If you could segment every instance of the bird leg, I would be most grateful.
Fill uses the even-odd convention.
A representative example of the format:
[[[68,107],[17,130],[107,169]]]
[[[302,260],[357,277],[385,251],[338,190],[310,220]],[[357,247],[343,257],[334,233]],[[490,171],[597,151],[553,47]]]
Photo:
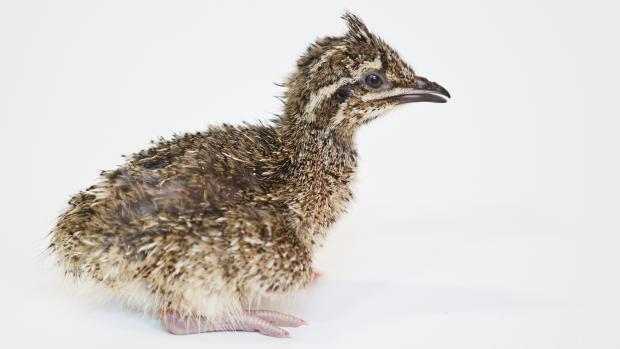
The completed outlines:
[[[264,335],[283,338],[289,336],[288,332],[278,326],[289,327],[297,327],[306,324],[304,320],[279,312],[267,310],[246,310],[240,314],[214,319],[208,319],[202,316],[183,316],[177,312],[169,311],[164,311],[161,320],[163,324],[170,333],[178,335],[194,334],[206,332],[227,331],[237,331],[258,332]]]
[[[323,274],[322,273],[317,271],[313,271],[312,274],[311,279],[311,283],[315,283],[316,282],[321,278]]]

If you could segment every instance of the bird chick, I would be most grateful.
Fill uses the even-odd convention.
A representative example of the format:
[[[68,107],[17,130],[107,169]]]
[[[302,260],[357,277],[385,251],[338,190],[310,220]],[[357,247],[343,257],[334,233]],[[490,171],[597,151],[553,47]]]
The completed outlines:
[[[397,106],[411,102],[446,102],[450,94],[441,86],[417,75],[382,39],[370,32],[357,16],[347,13],[343,17],[349,27],[345,35],[320,38],[297,60],[296,70],[287,78],[283,114],[266,124],[221,125],[196,133],[178,135],[132,155],[125,164],[114,170],[103,171],[99,182],[74,196],[52,232],[50,248],[55,252],[59,265],[70,275],[103,285],[117,297],[156,314],[171,333],[182,334],[227,330],[256,331],[269,336],[284,337],[289,335],[282,327],[302,325],[303,320],[278,312],[253,308],[263,299],[290,295],[309,285],[313,277],[312,258],[316,248],[330,226],[341,216],[352,197],[350,186],[355,174],[357,157],[353,138],[359,127]]]

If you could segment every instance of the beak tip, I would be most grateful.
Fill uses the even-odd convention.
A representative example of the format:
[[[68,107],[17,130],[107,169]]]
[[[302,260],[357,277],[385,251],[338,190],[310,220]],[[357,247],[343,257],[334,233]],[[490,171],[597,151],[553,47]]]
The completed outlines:
[[[448,98],[451,98],[451,96],[450,94],[445,88],[438,84],[436,84],[437,88],[439,93]]]

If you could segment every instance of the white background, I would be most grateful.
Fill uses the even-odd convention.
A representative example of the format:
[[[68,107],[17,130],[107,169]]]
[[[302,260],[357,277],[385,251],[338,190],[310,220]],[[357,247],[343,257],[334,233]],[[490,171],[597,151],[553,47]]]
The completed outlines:
[[[620,248],[619,83],[618,8],[614,1],[422,1],[308,2],[108,1],[0,1],[0,201],[1,227],[0,322],[2,347],[36,345],[53,348],[186,348],[369,347],[400,348],[620,348]],[[306,319],[311,325],[291,330],[292,339],[274,339],[251,333],[226,333],[177,337],[167,334],[156,321],[123,310],[117,305],[96,303],[88,295],[78,296],[52,269],[43,251],[56,218],[72,194],[94,183],[100,170],[113,168],[123,160],[119,156],[146,147],[150,139],[178,132],[202,130],[212,123],[263,120],[280,111],[278,83],[290,72],[298,55],[318,36],[343,34],[346,25],[339,18],[346,8],[358,14],[421,74],[444,85],[454,96],[448,104],[410,104],[365,127],[357,136],[361,159],[355,201],[348,215],[334,228],[316,263],[326,276],[306,294],[281,309]]]

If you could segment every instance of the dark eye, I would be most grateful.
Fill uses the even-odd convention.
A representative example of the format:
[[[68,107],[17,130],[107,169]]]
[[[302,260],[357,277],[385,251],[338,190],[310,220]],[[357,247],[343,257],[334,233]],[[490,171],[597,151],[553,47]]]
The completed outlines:
[[[383,78],[379,75],[375,73],[371,73],[365,77],[365,83],[370,87],[375,89],[381,87],[383,84]]]

